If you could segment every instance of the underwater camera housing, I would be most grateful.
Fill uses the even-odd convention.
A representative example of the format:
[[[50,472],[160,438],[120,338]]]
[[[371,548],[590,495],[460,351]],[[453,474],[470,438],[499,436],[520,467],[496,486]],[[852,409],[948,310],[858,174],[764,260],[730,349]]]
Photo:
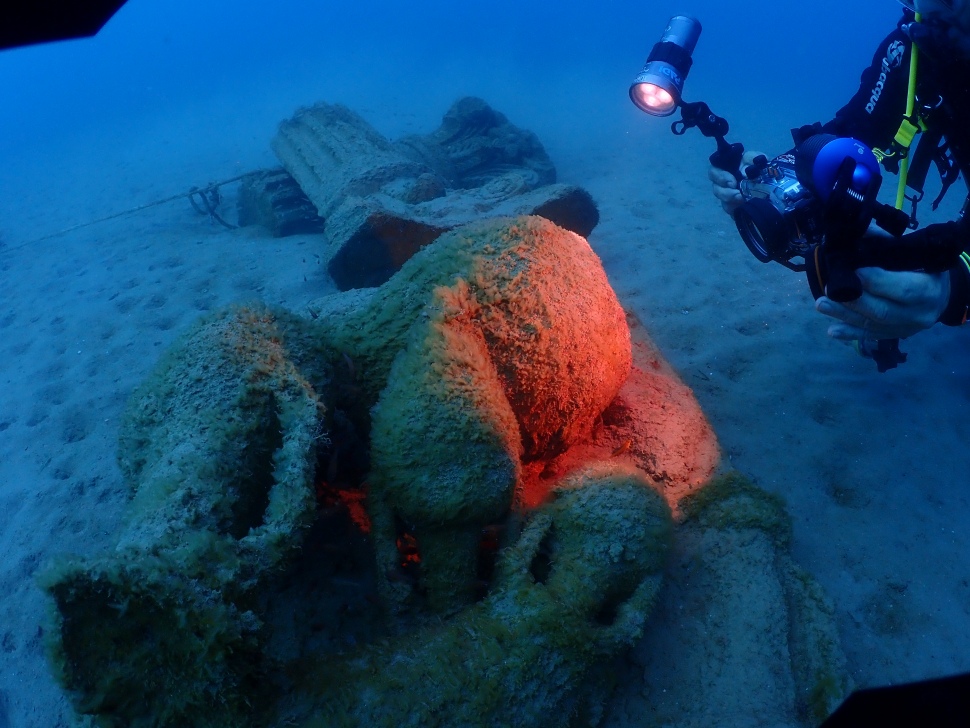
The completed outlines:
[[[819,124],[792,131],[795,149],[770,161],[762,155],[742,171],[743,145],[726,141],[729,125],[703,102],[684,102],[681,92],[700,31],[700,23],[684,15],[671,18],[660,42],[653,49],[644,68],[632,83],[629,95],[638,108],[653,116],[668,116],[679,108],[683,117],[670,125],[675,136],[697,127],[704,136],[715,139],[718,148],[709,158],[712,165],[731,174],[738,182],[744,202],[734,213],[735,224],[747,248],[762,262],[775,261],[794,271],[805,271],[814,298],[824,295],[841,302],[856,300],[863,292],[856,270],[865,265],[878,265],[895,270],[930,270],[923,254],[912,245],[889,245],[875,250],[865,234],[873,221],[899,241],[909,223],[906,213],[876,201],[882,178],[873,150],[858,140],[824,134]],[[898,339],[860,342],[865,352],[874,359],[881,373],[905,361],[906,355],[898,350]]]
[[[793,130],[796,148],[769,161],[761,154],[744,172],[739,188],[745,201],[733,214],[741,239],[760,262],[775,261],[792,270],[807,272],[810,287],[815,298],[825,295],[836,301],[851,301],[861,296],[861,286],[854,272],[858,262],[857,245],[873,221],[893,236],[901,236],[909,223],[906,214],[876,200],[882,179],[878,161],[870,148],[856,139],[815,132],[816,127],[808,127],[808,131]]]

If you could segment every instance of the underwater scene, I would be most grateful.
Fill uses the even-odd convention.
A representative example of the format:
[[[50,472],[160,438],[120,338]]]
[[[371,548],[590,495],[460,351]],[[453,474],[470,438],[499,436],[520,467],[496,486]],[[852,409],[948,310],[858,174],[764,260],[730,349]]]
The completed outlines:
[[[819,0],[811,6],[773,2],[493,3],[112,0],[0,12],[0,584],[0,728],[168,726],[723,728],[970,724],[970,333],[958,330],[970,309],[970,240],[963,225],[970,130],[970,3]],[[891,129],[882,147],[874,124]]]

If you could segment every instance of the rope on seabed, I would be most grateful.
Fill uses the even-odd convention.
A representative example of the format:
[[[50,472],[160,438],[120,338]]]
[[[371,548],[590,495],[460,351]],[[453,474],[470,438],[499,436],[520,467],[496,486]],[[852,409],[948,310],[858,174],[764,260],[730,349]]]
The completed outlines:
[[[87,227],[121,217],[184,198],[188,198],[194,209],[201,214],[208,215],[228,228],[233,229],[237,227],[227,222],[218,215],[215,208],[221,198],[218,191],[220,187],[264,172],[264,170],[257,170],[248,172],[222,181],[211,184],[203,188],[193,187],[186,193],[182,193],[93,220],[75,225],[13,246],[0,246],[5,251],[15,250]],[[201,206],[196,200],[196,195],[201,199]]]
[[[218,214],[217,208],[221,200],[221,196],[218,186],[202,189],[192,186],[188,198],[190,203],[195,211],[202,215],[207,215],[210,219],[218,222],[228,229],[236,229],[238,226],[229,223]],[[200,202],[195,201],[197,195]]]

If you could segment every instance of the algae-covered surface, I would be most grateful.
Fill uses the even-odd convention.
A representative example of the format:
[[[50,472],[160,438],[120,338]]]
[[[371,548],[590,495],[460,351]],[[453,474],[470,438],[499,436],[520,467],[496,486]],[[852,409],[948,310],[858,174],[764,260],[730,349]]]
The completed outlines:
[[[738,693],[737,674],[760,686],[756,711],[778,724],[806,725],[825,716],[847,695],[850,682],[830,606],[816,582],[790,560],[791,523],[782,500],[736,473],[714,478],[719,448],[693,397],[638,330],[636,357],[627,319],[587,241],[541,217],[493,218],[459,228],[428,245],[369,297],[336,293],[313,304],[305,318],[257,304],[233,306],[204,317],[178,340],[128,402],[117,457],[133,496],[114,549],[85,558],[60,557],[40,575],[51,604],[45,641],[51,666],[77,713],[101,725],[510,725],[557,726],[596,725],[642,699],[652,722],[713,720]],[[703,627],[691,629],[661,607],[670,601],[703,603]],[[369,601],[336,621],[326,610],[348,585]],[[705,575],[689,584],[668,557],[673,543]],[[343,534],[343,550],[315,551],[322,526]],[[633,647],[648,666],[642,678],[616,664]],[[396,313],[395,326],[370,326],[374,302]],[[346,574],[310,568],[310,561],[340,555]],[[370,466],[357,473],[339,464],[352,455]],[[685,442],[658,430],[692,434]]]
[[[448,725],[447,700],[476,706],[513,726],[508,699],[520,699],[539,725],[812,725],[848,687],[882,685],[966,670],[970,502],[960,486],[967,471],[964,331],[934,329],[902,344],[908,363],[887,375],[826,337],[803,277],[753,259],[711,196],[705,168],[714,144],[698,134],[673,137],[667,121],[646,118],[628,102],[627,85],[676,8],[499,3],[443,8],[370,2],[315,10],[310,4],[132,3],[94,39],[0,52],[0,288],[0,593],[0,728],[74,726],[80,709],[98,714],[103,725],[139,724],[117,715],[141,713],[144,726],[204,704],[213,724],[257,725],[287,714],[309,725],[380,703],[372,685],[390,685],[417,723]],[[559,431],[539,429],[520,455],[507,436],[517,409],[492,410],[490,437],[477,444],[507,464],[489,476],[521,479],[522,489],[496,487],[486,521],[438,535],[445,564],[464,569],[457,589],[422,582],[419,532],[393,508],[370,510],[362,486],[372,469],[369,447],[373,412],[391,373],[410,376],[416,365],[400,351],[322,345],[306,331],[323,325],[321,299],[335,316],[364,312],[358,331],[436,346],[445,336],[463,354],[444,367],[472,398],[503,380],[460,314],[470,294],[446,280],[421,334],[370,289],[339,294],[328,278],[320,234],[276,238],[257,227],[229,229],[193,209],[181,192],[278,164],[269,145],[280,120],[317,101],[345,104],[389,139],[430,132],[455,100],[473,94],[540,138],[562,182],[586,188],[600,209],[588,246],[633,330],[630,375],[582,432],[586,449],[524,454]],[[782,4],[751,10],[705,0],[692,8],[704,25],[687,89],[732,122],[729,138],[772,153],[787,148],[789,128],[831,115],[850,96],[878,41],[896,23],[896,5],[822,2],[811,19]],[[659,500],[565,501],[558,511],[550,491],[584,459],[639,469],[637,492],[660,494],[674,521],[647,538],[665,558],[663,569],[624,556],[627,539],[610,540],[596,562],[631,566],[589,572],[599,602],[577,604],[578,586],[552,600],[559,521],[578,532],[610,522],[571,518],[603,506],[648,522]],[[700,415],[720,445],[722,472],[739,472],[705,494],[710,452],[696,473],[683,464],[706,452],[688,427]],[[785,64],[767,63],[737,41],[793,28]],[[246,354],[246,364],[197,367],[179,351]],[[437,694],[424,677],[446,649],[453,665]],[[510,655],[542,664],[546,680],[499,666]],[[953,216],[962,196],[952,190],[937,213],[920,208],[924,224]],[[208,203],[234,223],[235,182]],[[119,448],[150,440],[154,455],[118,462]],[[528,601],[537,619],[509,620],[501,605]],[[80,604],[65,644],[57,605]],[[156,674],[117,671],[126,659],[160,666]],[[382,528],[403,537],[379,551],[373,533]],[[413,403],[399,378],[385,401]],[[329,681],[334,665],[347,665],[345,692]],[[282,511],[267,510],[274,482],[292,485],[278,491]],[[223,327],[217,346],[186,346]],[[520,649],[553,633],[548,650]],[[585,300],[586,285],[572,284],[576,304]],[[409,710],[433,696],[437,710]],[[416,312],[433,302],[430,295],[410,302]],[[280,695],[303,696],[302,706],[278,701]],[[200,406],[214,386],[218,407]],[[64,667],[72,649],[88,658]],[[585,640],[596,630],[617,640]],[[190,673],[191,690],[173,690]],[[617,578],[614,592],[595,579]]]

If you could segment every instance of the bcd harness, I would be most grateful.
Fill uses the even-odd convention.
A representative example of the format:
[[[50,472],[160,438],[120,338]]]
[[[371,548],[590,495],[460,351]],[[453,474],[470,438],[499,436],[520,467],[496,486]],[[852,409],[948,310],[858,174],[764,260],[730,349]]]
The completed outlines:
[[[911,50],[906,111],[892,142],[887,150],[873,149],[877,159],[891,172],[898,173],[899,180],[895,205],[900,210],[907,199],[911,204],[909,227],[914,230],[918,225],[916,214],[918,203],[923,199],[925,182],[931,163],[936,165],[941,180],[941,190],[931,206],[935,211],[952,184],[958,180],[961,171],[959,163],[950,150],[950,146],[940,125],[932,123],[933,118],[945,113],[943,98],[937,94],[935,100],[917,99],[917,73],[919,50],[912,36],[920,31],[920,15],[916,14],[914,24],[910,26]],[[917,134],[922,134],[910,159],[909,151]],[[906,195],[906,186],[914,191],[912,195]],[[963,210],[970,202],[969,194]]]

